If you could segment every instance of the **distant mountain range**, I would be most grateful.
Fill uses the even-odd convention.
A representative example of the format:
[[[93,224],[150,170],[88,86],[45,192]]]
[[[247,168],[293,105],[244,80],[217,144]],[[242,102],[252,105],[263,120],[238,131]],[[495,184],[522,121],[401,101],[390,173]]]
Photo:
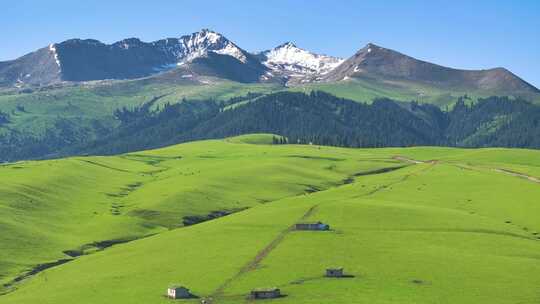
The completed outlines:
[[[11,61],[0,62],[0,87],[10,87],[43,86],[67,82],[82,82],[98,80],[110,80],[133,79],[173,72],[174,77],[196,81],[201,77],[216,77],[245,83],[272,82],[293,85],[312,83],[338,82],[358,78],[376,79],[386,81],[403,80],[447,89],[482,90],[515,93],[539,93],[538,89],[504,68],[497,68],[485,70],[460,70],[445,67],[415,59],[406,55],[370,43],[346,60],[330,56],[316,54],[300,48],[289,41],[271,50],[255,53],[246,51],[222,35],[210,30],[205,29],[198,32],[178,38],[169,38],[147,43],[135,38],[125,39],[108,45],[93,39],[73,39],[53,44]]]
[[[370,43],[347,59],[314,53],[287,42],[272,49],[260,52],[249,52],[217,32],[205,29],[189,35],[147,42],[132,37],[108,45],[93,39],[73,39],[53,44],[11,61],[0,62],[0,162],[83,154],[109,154],[152,148],[192,140],[223,137],[258,132],[280,134],[295,142],[358,147],[433,145],[468,147],[502,146],[507,147],[540,148],[539,136],[540,91],[504,68],[472,71],[449,68],[423,61]]]

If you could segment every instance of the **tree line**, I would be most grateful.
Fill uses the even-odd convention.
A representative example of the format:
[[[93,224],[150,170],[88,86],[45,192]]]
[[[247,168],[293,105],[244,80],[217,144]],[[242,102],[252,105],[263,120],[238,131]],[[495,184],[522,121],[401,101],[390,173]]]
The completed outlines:
[[[159,147],[193,140],[219,138],[250,133],[271,133],[283,135],[287,140],[275,138],[275,144],[316,144],[349,147],[380,147],[425,145],[467,147],[488,147],[492,146],[507,147],[540,148],[540,107],[524,100],[505,97],[489,97],[474,103],[465,98],[460,98],[451,109],[443,110],[433,105],[414,102],[399,102],[385,98],[375,100],[370,104],[343,99],[324,92],[314,91],[308,94],[292,92],[281,92],[267,95],[239,97],[225,101],[205,100],[187,100],[154,108],[151,103],[130,109],[124,108],[116,110],[114,114],[119,123],[117,127],[108,129],[96,123],[97,132],[77,127],[75,123],[60,118],[54,129],[39,139],[13,136],[10,141],[0,135],[0,152],[10,154],[6,148],[9,144],[18,155],[27,158],[46,155],[59,156],[83,154],[113,154]]]

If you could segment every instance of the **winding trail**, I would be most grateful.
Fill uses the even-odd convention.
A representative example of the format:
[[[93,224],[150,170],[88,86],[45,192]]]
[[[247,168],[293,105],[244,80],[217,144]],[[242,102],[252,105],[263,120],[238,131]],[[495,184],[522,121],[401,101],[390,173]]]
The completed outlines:
[[[491,169],[494,171],[507,174],[513,176],[528,180],[532,182],[539,183],[540,183],[540,179],[539,178],[528,175],[522,173],[509,170],[500,168],[493,168],[495,169]]]
[[[501,168],[488,168],[493,171],[506,174],[512,176],[520,178],[536,183],[540,183],[540,178],[529,175],[523,173],[510,170]],[[439,160],[422,161],[409,158],[401,156],[394,156],[393,159],[401,161],[415,164],[430,163],[437,163]],[[470,164],[466,165],[457,163],[458,164],[451,164],[459,168],[469,170],[476,169],[478,170],[479,168]]]
[[[416,161],[411,159],[394,157],[394,159],[395,159],[407,162],[411,162],[415,161],[415,164],[424,164],[428,163],[430,165],[429,166],[402,176],[399,180],[383,185],[365,194],[361,195],[361,197],[366,196],[370,196],[382,190],[400,183],[407,181],[409,177],[420,174],[429,170],[433,168],[439,162],[435,161],[431,161],[427,162]]]
[[[262,250],[258,252],[256,256],[243,266],[235,275],[228,279],[222,284],[206,299],[206,303],[215,303],[213,299],[222,295],[224,290],[232,283],[243,275],[251,271],[255,270],[260,263],[281,243],[288,234],[294,230],[296,222],[304,220],[308,218],[315,212],[318,205],[314,205],[307,210],[301,217],[286,229],[282,231],[266,246]]]
[[[392,158],[396,160],[403,161],[401,162],[406,162],[415,164],[419,164],[426,163],[426,161],[415,160],[413,159],[401,156],[393,156]]]
[[[228,279],[222,284],[210,295],[204,298],[205,303],[216,303],[216,300],[223,296],[223,291],[235,281],[245,274],[256,269],[261,262],[281,243],[290,232],[294,231],[295,224],[310,217],[315,212],[319,205],[313,205],[296,221],[286,229],[279,233],[271,242],[258,252],[256,256],[245,264],[237,273]],[[428,163],[428,166],[419,170],[405,175],[400,179],[396,181],[377,188],[361,196],[370,196],[381,190],[391,186],[405,181],[410,177],[424,172],[432,168],[437,164],[437,161],[422,162],[418,161],[414,164],[421,164]],[[405,165],[401,167],[393,168],[390,170],[385,169],[380,172],[377,170],[371,174],[385,173],[406,167]],[[404,161],[413,162],[413,160],[402,158],[395,158]]]

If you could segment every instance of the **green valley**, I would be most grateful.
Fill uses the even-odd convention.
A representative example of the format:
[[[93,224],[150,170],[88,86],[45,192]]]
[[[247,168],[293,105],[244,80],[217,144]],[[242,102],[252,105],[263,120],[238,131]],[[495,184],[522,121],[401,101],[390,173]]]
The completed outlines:
[[[407,304],[540,304],[540,91],[539,87],[540,1],[443,2],[425,1],[214,1],[29,1],[10,1],[2,6],[0,62],[0,304]]]
[[[261,287],[278,287],[284,296],[269,303],[539,303],[538,287],[540,283],[540,203],[540,154],[537,150],[495,148],[465,149],[432,147],[357,149],[310,145],[273,145],[275,135],[254,134],[220,140],[197,141],[158,149],[104,157],[95,156],[9,163],[0,167],[0,259],[1,303],[169,303],[164,295],[168,286],[181,283],[199,298],[173,301],[179,303],[245,303],[250,290]],[[330,231],[294,231],[293,225],[301,221],[320,221],[330,225]],[[233,214],[185,227],[185,217],[203,216],[223,210]],[[343,266],[347,278],[324,278],[325,268]],[[17,280],[37,266],[64,259],[69,261]]]

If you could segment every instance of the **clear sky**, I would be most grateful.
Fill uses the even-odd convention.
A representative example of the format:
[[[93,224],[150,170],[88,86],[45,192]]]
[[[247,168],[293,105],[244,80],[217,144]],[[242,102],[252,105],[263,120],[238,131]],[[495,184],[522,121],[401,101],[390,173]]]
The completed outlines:
[[[286,41],[293,41],[299,46],[310,50],[336,56],[347,57],[369,42],[393,49],[420,59],[456,68],[478,69],[502,66],[507,68],[534,85],[540,88],[540,0],[495,0],[443,1],[433,0],[371,1],[273,0],[269,1],[257,0],[214,1],[208,0],[98,0],[88,1],[66,0],[27,0],[7,1],[0,4],[0,60],[10,60],[53,42],[59,42],[69,38],[93,38],[109,43],[128,37],[137,37],[145,41],[151,41],[167,37],[176,37],[196,31],[202,28],[209,28],[221,33],[249,51],[268,49]]]

